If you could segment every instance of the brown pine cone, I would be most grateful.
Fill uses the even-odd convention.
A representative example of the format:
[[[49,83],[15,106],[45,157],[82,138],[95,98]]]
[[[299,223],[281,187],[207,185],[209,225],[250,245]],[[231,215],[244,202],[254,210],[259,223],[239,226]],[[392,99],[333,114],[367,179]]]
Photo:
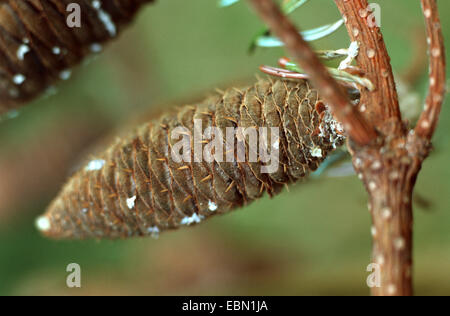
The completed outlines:
[[[61,79],[67,79],[70,75],[70,69],[84,59],[87,55],[101,50],[103,43],[115,37],[131,20],[141,5],[154,0],[1,0],[0,5],[0,114],[31,100]],[[75,12],[73,4],[80,6],[80,28],[67,23],[73,22],[70,15]]]
[[[162,231],[197,223],[213,215],[226,213],[259,198],[266,192],[270,195],[277,193],[287,184],[295,182],[317,168],[320,162],[344,140],[340,128],[318,96],[317,91],[310,88],[307,81],[296,82],[263,80],[250,87],[243,89],[231,89],[222,94],[215,95],[194,106],[185,106],[139,128],[123,138],[119,138],[102,154],[96,157],[70,179],[60,194],[51,204],[46,214],[37,220],[37,226],[45,235],[55,238],[83,239],[88,238],[124,238],[134,236],[154,235]],[[194,139],[200,121],[203,127],[217,127],[225,136],[229,127],[255,128],[264,127],[279,130],[279,139],[267,138],[269,153],[280,151],[270,162],[264,160],[260,154],[257,159],[250,160],[251,156],[261,142],[261,134],[256,142],[238,133],[232,137],[232,144],[221,141],[212,153],[217,154],[217,148],[224,147],[222,158],[210,161],[196,160],[202,153],[207,158],[208,148],[216,138],[200,142],[200,151],[196,151]],[[239,147],[245,154],[243,161],[232,162],[224,156],[238,157]],[[172,151],[185,155],[184,161],[176,162]],[[178,146],[180,135],[187,146],[182,153]],[[275,167],[265,173],[263,167],[275,162]]]

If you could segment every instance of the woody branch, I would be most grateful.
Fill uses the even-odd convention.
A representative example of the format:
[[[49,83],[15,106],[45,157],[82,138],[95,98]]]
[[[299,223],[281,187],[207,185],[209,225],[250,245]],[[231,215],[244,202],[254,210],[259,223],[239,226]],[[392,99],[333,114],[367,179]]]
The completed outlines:
[[[435,0],[423,0],[422,4],[427,26],[430,49],[430,90],[424,111],[414,132],[407,129],[406,124],[402,123],[388,54],[379,28],[369,19],[370,11],[366,0],[356,0],[350,1],[334,0],[344,17],[348,32],[352,40],[357,40],[360,44],[360,53],[357,59],[358,65],[374,83],[377,89],[373,92],[361,91],[361,104],[366,104],[367,115],[380,133],[379,146],[360,148],[350,145],[355,168],[363,180],[369,195],[369,203],[373,224],[372,230],[373,242],[373,261],[381,266],[381,287],[372,288],[372,295],[413,295],[412,281],[413,217],[411,200],[416,179],[421,167],[431,148],[430,140],[437,122],[445,88],[445,63],[443,41],[436,2]]]
[[[445,83],[445,70],[444,49],[435,0],[422,0],[425,15],[430,46],[431,65],[430,90],[425,110],[415,131],[409,131],[406,124],[402,122],[390,59],[380,30],[374,21],[370,21],[371,11],[366,0],[334,0],[344,19],[351,40],[359,42],[360,52],[356,60],[359,67],[375,86],[374,91],[361,90],[361,98],[358,112],[351,107],[334,81],[295,28],[271,0],[250,0],[256,10],[271,29],[285,44],[288,51],[303,68],[330,106],[336,118],[343,123],[349,136],[349,149],[352,156],[355,169],[369,194],[369,207],[372,215],[373,261],[381,266],[381,286],[372,288],[372,295],[412,295],[412,244],[413,220],[411,200],[416,179],[422,164],[430,149],[430,139],[436,125],[443,96]]]
[[[436,1],[434,0],[421,0],[423,13],[424,14],[427,34],[427,40],[429,49],[430,65],[429,90],[427,98],[425,102],[425,107],[420,117],[415,130],[418,136],[430,140],[434,132],[437,125],[446,89],[446,76],[445,72],[446,66],[444,42],[441,27]]]

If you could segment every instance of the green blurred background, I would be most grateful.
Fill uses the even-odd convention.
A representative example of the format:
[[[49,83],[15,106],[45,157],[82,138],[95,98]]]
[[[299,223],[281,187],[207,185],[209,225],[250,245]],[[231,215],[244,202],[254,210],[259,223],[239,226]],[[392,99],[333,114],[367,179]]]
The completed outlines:
[[[247,52],[249,41],[262,24],[245,3],[219,10],[214,0],[161,0],[142,10],[134,24],[128,29],[98,57],[76,70],[72,79],[59,85],[57,94],[40,100],[20,110],[16,118],[0,121],[0,295],[65,295],[98,294],[167,295],[368,295],[366,266],[371,262],[370,219],[366,204],[366,193],[356,177],[320,178],[301,183],[273,199],[265,198],[232,214],[215,218],[198,226],[164,234],[157,240],[149,238],[120,241],[56,242],[42,238],[34,228],[34,218],[43,211],[64,181],[88,153],[94,140],[120,126],[132,124],[170,104],[178,104],[198,99],[214,89],[253,81],[261,63],[274,64],[283,53],[281,49],[260,49],[251,57]],[[415,210],[415,293],[425,295],[450,294],[450,147],[445,137],[450,134],[450,111],[446,102],[435,140],[436,150],[426,162],[418,180]],[[425,57],[423,22],[418,0],[377,0],[381,8],[382,28],[396,73],[405,73],[417,55]],[[339,14],[332,0],[312,0],[294,15],[296,23],[304,29],[336,21]],[[349,44],[345,29],[313,44],[320,49],[344,48]],[[82,271],[82,289],[66,288],[66,266],[73,262],[80,264]],[[439,4],[448,47],[450,47],[450,21],[445,17],[450,10],[450,2],[441,0]],[[422,101],[426,88],[426,63],[413,86]]]

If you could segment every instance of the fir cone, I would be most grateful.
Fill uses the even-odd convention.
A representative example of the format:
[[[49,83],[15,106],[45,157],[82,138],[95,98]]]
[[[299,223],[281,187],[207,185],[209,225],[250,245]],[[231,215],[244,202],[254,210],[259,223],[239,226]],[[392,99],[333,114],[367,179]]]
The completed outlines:
[[[153,235],[163,231],[197,223],[214,215],[227,213],[260,197],[266,192],[271,196],[279,192],[287,184],[295,182],[317,168],[320,162],[344,140],[340,126],[332,117],[327,108],[321,101],[316,90],[311,89],[307,81],[294,82],[261,80],[254,85],[244,89],[231,89],[208,98],[200,104],[184,106],[136,129],[125,137],[117,139],[108,149],[90,161],[69,180],[58,197],[53,201],[45,214],[37,220],[37,226],[46,236],[61,239],[112,238]],[[261,137],[256,141],[237,132],[232,139],[208,136],[202,139],[199,152],[195,141],[201,121],[201,128],[215,127],[225,136],[228,128],[267,128],[273,136],[278,129],[280,135],[274,142],[272,137]],[[259,155],[257,159],[252,159],[257,143],[264,144],[264,138],[267,143],[267,153],[277,152],[276,159],[269,162],[267,156]],[[225,148],[222,154],[208,159],[207,152],[216,155],[221,145]],[[173,152],[179,152],[185,158],[180,161],[174,158]],[[186,145],[182,151],[177,147],[180,141],[178,135]],[[217,139],[221,141],[220,146],[207,148]],[[264,168],[275,161],[277,168]],[[245,159],[239,159],[239,150],[243,150]]]
[[[70,75],[70,69],[84,59],[87,55],[101,50],[103,43],[116,36],[131,20],[142,4],[154,0],[1,0],[0,5],[0,114],[29,101],[50,87],[57,81],[61,79],[67,79]],[[81,19],[79,27],[67,23],[75,4],[79,6]]]

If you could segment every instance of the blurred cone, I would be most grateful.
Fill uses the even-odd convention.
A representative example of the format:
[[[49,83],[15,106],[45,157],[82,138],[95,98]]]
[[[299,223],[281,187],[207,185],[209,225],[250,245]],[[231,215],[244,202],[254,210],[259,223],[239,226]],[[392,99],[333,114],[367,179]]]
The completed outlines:
[[[70,78],[70,69],[84,59],[88,54],[98,52],[102,49],[102,44],[119,34],[123,27],[129,23],[142,4],[153,0],[43,0],[2,0],[0,4],[0,114],[18,106],[32,99],[48,88],[58,80]],[[71,14],[79,14],[80,26],[72,25]]]

